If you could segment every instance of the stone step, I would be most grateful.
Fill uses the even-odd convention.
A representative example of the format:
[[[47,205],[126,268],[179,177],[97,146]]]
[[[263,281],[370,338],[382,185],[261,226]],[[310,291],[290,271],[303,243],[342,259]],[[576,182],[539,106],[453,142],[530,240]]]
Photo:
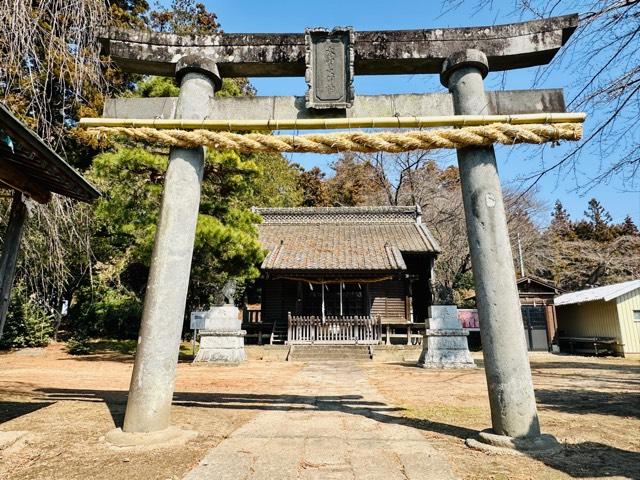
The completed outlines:
[[[342,357],[364,357],[369,358],[370,354],[367,352],[342,353],[340,352],[299,352],[294,349],[295,355],[301,357],[301,356],[318,358],[329,357],[341,358]]]
[[[292,356],[288,358],[288,361],[305,362],[357,362],[361,361],[366,362],[373,360],[369,356],[358,357],[348,357],[338,356],[334,357],[320,356],[316,357],[304,356]]]
[[[292,345],[288,359],[294,361],[342,361],[365,360],[370,360],[371,357],[368,346],[360,346],[350,345],[346,346],[328,345],[314,345],[304,346]]]
[[[355,362],[359,361],[366,362],[373,360],[368,356],[349,357],[341,356],[301,356],[291,355],[288,359],[288,361],[311,362],[344,362],[346,361]]]
[[[361,352],[359,351],[368,352],[369,350],[369,345],[356,345],[350,344],[346,345],[332,344],[324,344],[302,345],[295,344],[291,346],[299,351],[321,351],[348,352]]]

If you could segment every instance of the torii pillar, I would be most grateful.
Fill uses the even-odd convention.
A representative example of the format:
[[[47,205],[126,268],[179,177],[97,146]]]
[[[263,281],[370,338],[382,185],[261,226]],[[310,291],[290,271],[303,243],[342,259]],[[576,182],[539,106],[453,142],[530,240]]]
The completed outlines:
[[[171,148],[157,230],[155,240],[141,326],[123,428],[125,433],[145,433],[166,431],[170,424],[170,412],[174,390],[176,369],[185,310],[200,199],[200,193],[205,161],[205,147],[193,149]],[[208,59],[195,56],[185,56],[176,64],[176,78],[180,85],[176,117],[187,119],[202,119],[207,116],[215,91],[221,87],[221,81],[216,64]],[[128,443],[117,438],[110,438],[115,443]]]
[[[494,446],[506,446],[526,449],[552,447],[557,443],[549,434],[541,436],[534,392],[523,327],[514,266],[507,225],[507,220],[493,146],[464,148],[457,151],[468,239],[475,282],[482,343],[491,412],[493,432],[481,432],[481,441]],[[470,49],[450,55],[442,65],[441,81],[452,93],[455,113],[459,115],[486,114],[488,106],[483,81],[489,71],[487,57],[480,50]]]
[[[351,74],[441,74],[444,85],[450,89],[456,114],[561,112],[565,110],[562,91],[493,92],[485,95],[483,80],[490,68],[499,71],[547,64],[578,27],[577,14],[514,24],[460,29],[363,32],[334,30],[342,39],[342,54],[335,56],[333,40],[318,49],[328,31],[314,29],[318,43],[308,34],[216,34],[198,42],[171,34],[112,31],[101,39],[105,52],[128,72],[166,76],[175,73],[175,57],[193,54],[199,59],[183,79],[177,116],[195,118],[254,119],[257,115],[277,119],[325,117],[388,115],[451,115],[448,95],[373,97],[355,103],[349,112],[342,110],[350,104]],[[540,447],[540,430],[523,332],[502,195],[493,147],[460,149],[458,154],[471,256],[476,283],[494,437],[481,436],[487,443],[511,443],[511,447]],[[204,150],[172,150],[140,338],[124,429],[129,432],[152,432],[167,427],[178,351],[180,324],[184,310],[189,265],[192,252]],[[314,97],[256,98],[241,102],[236,99],[209,104],[206,97],[213,95],[215,82],[220,80],[214,64],[209,66],[201,57],[216,59],[221,72],[227,77],[300,76],[313,73],[314,55],[331,50],[333,60],[327,63],[345,83],[339,99],[327,84],[322,98],[345,104],[338,110],[326,104],[318,112]],[[149,118],[166,115],[175,105],[171,98],[154,107],[147,99],[116,99],[107,109],[106,117]],[[309,76],[312,86],[321,87],[322,77]],[[403,105],[396,107],[396,100],[402,100]]]

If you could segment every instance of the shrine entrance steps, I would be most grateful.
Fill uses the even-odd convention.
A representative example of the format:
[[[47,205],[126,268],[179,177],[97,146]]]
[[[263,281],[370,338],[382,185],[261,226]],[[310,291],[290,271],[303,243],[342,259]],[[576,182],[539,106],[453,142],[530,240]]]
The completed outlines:
[[[373,347],[365,345],[291,345],[287,359],[291,361],[319,362],[326,361],[365,361],[373,359]]]
[[[284,345],[287,340],[288,331],[287,333],[288,327],[286,319],[279,319],[274,322],[271,340],[270,343],[274,345]]]

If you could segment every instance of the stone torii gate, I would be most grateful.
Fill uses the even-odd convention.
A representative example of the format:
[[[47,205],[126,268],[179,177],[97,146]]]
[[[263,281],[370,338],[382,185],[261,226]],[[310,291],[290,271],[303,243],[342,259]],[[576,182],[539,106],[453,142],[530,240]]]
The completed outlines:
[[[180,36],[172,34],[113,30],[101,38],[103,49],[123,70],[145,74],[175,76],[180,88],[179,98],[111,99],[105,105],[104,117],[248,120],[252,119],[355,118],[370,116],[417,116],[540,113],[565,111],[562,90],[541,90],[485,92],[482,80],[491,72],[542,65],[550,61],[578,26],[577,14],[514,24],[473,28],[398,31],[356,32],[349,28],[307,30],[305,34],[223,34],[207,36]],[[526,448],[544,445],[545,436],[541,436],[524,335],[504,205],[493,147],[470,147],[457,150],[472,265],[475,279],[493,431],[480,436],[485,442]],[[181,331],[184,315],[205,155],[204,147],[193,149],[171,148],[138,346],[123,428],[124,434],[154,434],[168,430]],[[213,99],[224,77],[304,76],[310,88],[305,97],[270,97]],[[353,75],[437,74],[450,93],[367,96],[355,96],[352,85]]]

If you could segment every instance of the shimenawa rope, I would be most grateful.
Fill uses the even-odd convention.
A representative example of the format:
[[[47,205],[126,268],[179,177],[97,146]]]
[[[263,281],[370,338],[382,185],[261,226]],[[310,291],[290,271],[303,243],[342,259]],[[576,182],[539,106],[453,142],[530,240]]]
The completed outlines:
[[[370,153],[378,151],[396,153],[414,150],[455,149],[473,146],[487,146],[497,143],[507,145],[522,143],[539,144],[563,140],[576,141],[582,138],[582,123],[530,124],[517,125],[505,123],[495,123],[489,125],[464,127],[456,129],[440,129],[400,132],[388,132],[368,133],[359,131],[347,132],[295,135],[274,135],[258,133],[241,134],[225,131],[195,130],[169,130],[144,127],[89,127],[88,132],[98,137],[109,135],[128,137],[133,140],[173,147],[191,148],[206,146],[220,150],[234,150],[242,153],[261,152],[299,152],[332,153],[347,151]]]

